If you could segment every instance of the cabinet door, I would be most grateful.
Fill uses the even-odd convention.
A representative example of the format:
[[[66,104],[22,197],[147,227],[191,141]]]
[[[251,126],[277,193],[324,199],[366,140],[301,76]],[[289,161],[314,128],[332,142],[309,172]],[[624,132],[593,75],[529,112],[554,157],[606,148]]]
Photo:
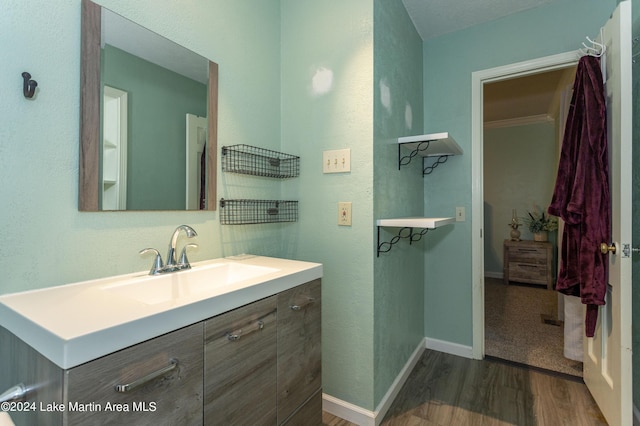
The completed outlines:
[[[156,425],[165,424],[202,425],[203,365],[203,324],[199,323],[158,337],[66,371],[65,396],[67,410],[64,414],[68,425]]]
[[[204,418],[206,425],[275,425],[276,421],[276,304],[277,296],[273,296],[205,321],[205,385]]]
[[[323,425],[322,420],[322,390],[320,389],[308,400],[307,400],[301,408],[294,412],[294,414],[287,418],[283,424],[287,426],[310,426],[315,425],[319,426]]]
[[[298,409],[317,391],[321,388],[321,280],[316,280],[278,294],[278,424],[282,423]],[[308,424],[322,424],[322,413],[319,409],[316,417],[310,419]]]

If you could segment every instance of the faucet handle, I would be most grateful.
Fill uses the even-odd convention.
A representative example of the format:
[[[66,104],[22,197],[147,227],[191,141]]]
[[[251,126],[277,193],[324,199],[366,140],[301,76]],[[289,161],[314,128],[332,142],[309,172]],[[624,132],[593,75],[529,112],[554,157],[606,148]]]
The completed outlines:
[[[155,253],[155,257],[154,262],[150,270],[149,275],[156,275],[160,274],[164,266],[161,256],[158,250],[154,248],[145,248],[138,253],[141,255],[143,255],[149,252]]]
[[[191,243],[187,244],[183,247],[179,261],[179,266],[180,264],[181,269],[190,269],[191,267],[186,254],[188,248],[197,248],[198,246],[197,244]]]

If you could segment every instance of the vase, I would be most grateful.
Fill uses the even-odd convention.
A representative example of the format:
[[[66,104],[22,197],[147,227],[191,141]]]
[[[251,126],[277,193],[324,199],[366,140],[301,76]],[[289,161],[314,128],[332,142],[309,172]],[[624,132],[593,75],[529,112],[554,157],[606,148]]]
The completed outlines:
[[[520,237],[521,233],[515,226],[510,232],[510,236],[512,241],[520,241]]]
[[[542,231],[540,232],[532,234],[534,235],[534,241],[536,241],[543,242],[548,241],[548,235],[547,231]]]

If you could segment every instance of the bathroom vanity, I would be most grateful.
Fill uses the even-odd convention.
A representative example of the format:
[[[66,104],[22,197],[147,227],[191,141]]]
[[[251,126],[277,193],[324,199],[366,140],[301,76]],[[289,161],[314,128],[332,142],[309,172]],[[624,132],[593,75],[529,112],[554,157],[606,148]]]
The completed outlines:
[[[0,296],[0,392],[23,383],[25,398],[10,403],[8,413],[15,424],[61,425],[152,424],[226,425],[231,424],[321,424],[322,403],[320,326],[322,264],[253,256],[241,256],[196,263],[191,270],[153,277],[141,273],[90,281],[52,288]]]

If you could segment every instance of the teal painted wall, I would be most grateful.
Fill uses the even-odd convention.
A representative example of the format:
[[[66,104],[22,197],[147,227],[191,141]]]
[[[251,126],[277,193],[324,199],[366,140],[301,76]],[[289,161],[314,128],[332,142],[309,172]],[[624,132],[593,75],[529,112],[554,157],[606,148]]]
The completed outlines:
[[[633,228],[632,247],[640,247],[640,166],[640,119],[640,57],[636,57],[636,61],[633,65],[633,130],[632,134],[633,146],[633,161],[634,165],[632,179],[633,188],[632,213]],[[632,344],[633,360],[633,399],[635,407],[640,407],[640,255],[634,254],[632,258],[633,303],[632,313],[633,321],[632,328],[633,340]],[[634,40],[640,38],[640,0],[632,0],[633,30]],[[632,51],[634,55],[640,54],[640,44],[635,42]]]
[[[57,2],[38,0],[28,3],[11,0],[3,2],[0,17],[0,44],[2,48],[0,124],[0,172],[2,208],[0,212],[0,269],[4,270],[0,285],[0,294],[149,269],[150,260],[139,256],[137,251],[145,247],[155,247],[163,251],[173,230],[178,224],[186,223],[197,229],[199,249],[189,255],[195,261],[246,252],[270,255],[284,255],[280,237],[283,227],[255,226],[238,227],[220,226],[217,212],[128,212],[82,213],[77,210],[78,188],[80,69],[80,0]],[[280,147],[280,9],[276,0],[260,2],[247,1],[201,0],[190,1],[188,7],[170,0],[144,0],[133,2],[102,0],[101,4],[194,51],[217,62],[220,67],[219,144],[251,143],[266,147]],[[244,198],[281,196],[279,183],[239,176],[224,176],[219,173],[219,196]],[[22,96],[22,71],[29,71],[39,84],[35,100],[28,100]]]
[[[484,247],[485,273],[503,274],[503,244],[505,239],[510,239],[512,209],[516,209],[520,218],[527,217],[527,211],[545,211],[550,203],[557,173],[558,151],[555,122],[540,123],[511,127],[485,129],[484,134]],[[533,236],[526,226],[519,227],[522,240],[532,240]],[[555,237],[549,240],[554,242]]]
[[[374,80],[373,84],[374,102],[374,193],[374,219],[412,216],[421,216],[423,211],[423,181],[419,160],[398,171],[397,137],[421,134],[423,126],[422,71],[422,42],[401,2],[390,2],[386,0],[374,0]],[[374,402],[378,405],[413,352],[423,340],[424,290],[423,242],[409,244],[405,239],[394,246],[392,250],[374,259]],[[388,241],[397,234],[398,228],[382,228],[381,239]]]
[[[425,133],[449,131],[464,150],[464,155],[452,158],[424,181],[424,202],[426,215],[453,216],[455,206],[466,207],[467,221],[437,232],[427,239],[428,250],[425,256],[425,332],[428,337],[471,347],[472,343],[471,217],[473,213],[471,207],[471,74],[475,71],[483,70],[540,57],[576,50],[587,36],[594,37],[616,6],[616,0],[559,0],[543,6],[470,28],[426,41],[423,46],[424,60]]]
[[[201,83],[154,64],[109,45],[105,45],[102,54],[103,65],[101,77],[104,84],[128,92],[129,137],[127,165],[127,210],[180,210],[185,208],[186,167],[185,135],[186,131],[186,113],[194,114],[203,117],[207,117],[207,85]]]
[[[323,295],[323,390],[330,395],[368,409],[374,406],[374,314],[373,234],[373,3],[369,0],[339,1],[282,0],[282,117],[283,151],[302,156],[300,179],[286,182],[284,190],[300,199],[300,219],[293,232],[283,236],[287,255],[298,258],[311,258],[324,264]],[[351,172],[342,174],[322,174],[322,152],[326,150],[351,148]],[[352,201],[352,227],[337,227],[337,205],[338,201]]]

